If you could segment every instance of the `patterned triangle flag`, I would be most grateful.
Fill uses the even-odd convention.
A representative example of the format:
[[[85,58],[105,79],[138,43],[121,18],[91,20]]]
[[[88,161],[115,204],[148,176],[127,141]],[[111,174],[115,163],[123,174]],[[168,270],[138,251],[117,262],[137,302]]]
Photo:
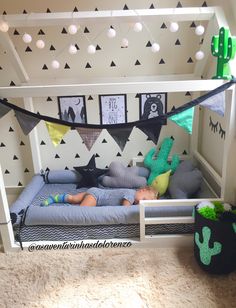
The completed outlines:
[[[116,142],[122,151],[123,151],[127,141],[132,131],[133,127],[130,127],[126,128],[121,128],[107,129],[108,132]]]
[[[194,107],[190,108],[188,108],[188,109],[180,113],[178,113],[168,118],[170,120],[177,124],[177,125],[181,127],[187,132],[190,134],[192,134],[192,128],[194,113]]]
[[[57,146],[61,141],[64,136],[70,129],[70,127],[68,126],[57,124],[45,121],[48,131],[49,135],[54,146]]]
[[[41,120],[34,117],[15,110],[15,115],[20,126],[22,130],[25,135],[28,135],[31,131],[40,121]]]
[[[78,127],[76,129],[86,146],[88,150],[91,150],[92,147],[95,142],[99,136],[102,130],[103,129],[96,129],[86,128],[82,128]]]
[[[11,110],[12,109],[2,104],[0,104],[0,118],[1,118]]]
[[[161,130],[163,123],[159,122],[161,123],[156,122],[158,123],[152,124],[154,123],[148,124],[137,125],[138,130],[139,129],[148,136],[148,138],[152,140],[155,144],[157,144]]]
[[[225,92],[223,91],[203,101],[200,105],[205,107],[217,113],[221,116],[224,116],[225,110]]]

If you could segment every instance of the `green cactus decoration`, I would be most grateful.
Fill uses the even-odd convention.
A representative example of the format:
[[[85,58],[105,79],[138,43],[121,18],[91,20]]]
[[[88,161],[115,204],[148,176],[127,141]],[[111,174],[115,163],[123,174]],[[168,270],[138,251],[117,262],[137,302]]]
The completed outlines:
[[[157,176],[166,172],[170,170],[174,173],[179,164],[180,160],[178,155],[176,154],[173,155],[171,165],[168,161],[168,158],[173,145],[173,139],[168,137],[163,140],[163,141],[157,156],[157,159],[153,159],[153,157],[156,151],[156,148],[152,148],[146,155],[144,161],[144,165],[148,168],[150,169],[150,174],[147,182],[149,186],[150,185],[151,185],[153,181]]]
[[[217,57],[217,75],[212,78],[215,79],[231,79],[232,77],[230,73],[230,69],[228,63],[228,62],[234,58],[236,51],[236,38],[234,37],[229,37],[229,30],[222,27],[219,31],[219,35],[213,36],[212,38],[211,47],[211,51],[213,56]]]
[[[222,249],[222,244],[218,242],[214,242],[214,247],[212,248],[209,247],[209,242],[211,235],[211,231],[209,227],[205,226],[202,230],[203,238],[203,242],[201,243],[199,239],[199,234],[197,231],[195,234],[195,241],[196,245],[199,247],[200,253],[200,257],[201,261],[204,265],[208,265],[212,262],[211,261],[212,256],[219,254],[221,254],[220,253]]]

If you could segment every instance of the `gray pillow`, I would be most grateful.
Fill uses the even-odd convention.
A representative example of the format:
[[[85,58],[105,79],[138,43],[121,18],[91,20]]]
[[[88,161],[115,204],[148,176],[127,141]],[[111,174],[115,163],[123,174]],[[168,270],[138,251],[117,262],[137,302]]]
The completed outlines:
[[[125,167],[122,163],[113,161],[115,162],[110,163],[108,174],[103,177],[101,181],[101,184],[106,187],[117,188],[137,188],[148,185],[147,184],[147,177],[149,176],[149,172],[148,168],[135,166],[131,167]]]
[[[198,170],[190,160],[186,160],[181,162],[174,174],[170,177],[170,181],[168,189],[172,199],[187,199],[189,198],[200,189],[202,181],[202,174],[200,170]]]

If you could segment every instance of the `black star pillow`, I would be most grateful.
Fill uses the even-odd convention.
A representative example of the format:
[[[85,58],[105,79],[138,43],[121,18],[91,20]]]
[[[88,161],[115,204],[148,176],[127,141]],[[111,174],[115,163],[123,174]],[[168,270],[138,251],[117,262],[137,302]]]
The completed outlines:
[[[102,169],[96,168],[95,157],[95,155],[93,155],[90,160],[86,166],[77,167],[73,167],[82,177],[81,181],[78,183],[77,188],[82,187],[97,187],[98,185],[98,177],[103,174],[107,171],[106,169]]]

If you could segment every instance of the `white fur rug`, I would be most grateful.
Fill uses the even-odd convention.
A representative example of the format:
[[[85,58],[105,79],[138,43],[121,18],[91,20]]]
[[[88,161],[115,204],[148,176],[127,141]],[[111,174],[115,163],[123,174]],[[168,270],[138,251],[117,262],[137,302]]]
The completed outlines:
[[[112,307],[133,308],[171,307],[176,308],[190,308],[196,307],[207,308],[236,307],[236,272],[226,276],[211,276],[200,270],[195,262],[192,251],[169,249],[105,249],[77,251],[61,251],[39,252],[0,253],[0,307],[14,307],[79,308],[108,308]]]

